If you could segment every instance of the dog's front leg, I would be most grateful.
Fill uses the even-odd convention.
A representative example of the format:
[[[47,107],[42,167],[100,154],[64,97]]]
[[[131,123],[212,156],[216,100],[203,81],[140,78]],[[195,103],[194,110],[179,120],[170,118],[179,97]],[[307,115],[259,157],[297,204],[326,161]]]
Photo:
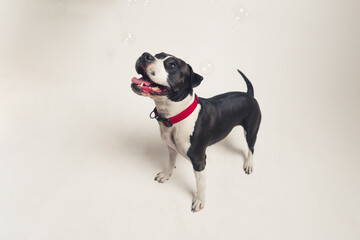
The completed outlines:
[[[175,167],[175,165],[178,152],[176,151],[170,147],[168,147],[169,153],[169,161],[167,166],[164,171],[161,172],[156,175],[155,180],[156,181],[160,182],[158,183],[163,183],[168,180],[171,176]]]
[[[197,192],[193,200],[192,207],[192,212],[197,212],[204,208],[205,204],[205,196],[206,180],[205,169],[201,171],[198,171],[194,170],[196,181]]]

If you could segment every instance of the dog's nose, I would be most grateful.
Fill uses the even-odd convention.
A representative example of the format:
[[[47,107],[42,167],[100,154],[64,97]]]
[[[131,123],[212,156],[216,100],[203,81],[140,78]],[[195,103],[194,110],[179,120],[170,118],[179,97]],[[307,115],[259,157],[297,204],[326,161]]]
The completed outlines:
[[[144,59],[148,62],[152,62],[154,59],[154,57],[150,54],[146,52],[144,53],[142,54],[144,55],[142,55]]]

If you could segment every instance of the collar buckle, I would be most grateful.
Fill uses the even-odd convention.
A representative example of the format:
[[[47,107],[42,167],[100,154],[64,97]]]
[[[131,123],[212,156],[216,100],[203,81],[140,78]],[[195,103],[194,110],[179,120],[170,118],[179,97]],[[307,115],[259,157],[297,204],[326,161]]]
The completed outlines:
[[[164,124],[164,126],[168,127],[172,127],[173,125],[173,124],[170,119],[160,117],[159,115],[156,119]]]
[[[170,119],[166,118],[164,118],[158,115],[156,108],[154,108],[154,110],[150,113],[149,117],[152,119],[156,119],[157,121],[162,122],[165,127],[172,127],[173,125],[173,124]]]

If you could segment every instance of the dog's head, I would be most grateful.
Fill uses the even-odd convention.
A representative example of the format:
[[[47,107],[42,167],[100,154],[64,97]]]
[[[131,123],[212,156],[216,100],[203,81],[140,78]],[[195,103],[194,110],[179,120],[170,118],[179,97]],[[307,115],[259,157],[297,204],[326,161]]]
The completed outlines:
[[[133,77],[131,86],[133,91],[138,94],[144,96],[148,96],[153,98],[162,97],[166,97],[172,101],[180,101],[193,92],[193,88],[199,85],[203,79],[203,77],[193,72],[192,67],[182,60],[171,55],[162,52],[153,56],[145,51],[138,59],[136,63],[136,69],[137,73],[143,76],[140,78]]]

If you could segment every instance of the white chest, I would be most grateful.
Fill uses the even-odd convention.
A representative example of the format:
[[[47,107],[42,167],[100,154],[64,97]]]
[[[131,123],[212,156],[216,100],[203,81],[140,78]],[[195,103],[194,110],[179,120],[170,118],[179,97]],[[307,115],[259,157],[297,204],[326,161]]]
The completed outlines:
[[[170,147],[178,152],[179,154],[188,159],[187,153],[191,145],[190,141],[190,137],[191,137],[194,131],[195,126],[201,107],[200,103],[193,112],[185,119],[175,124],[171,127],[166,127],[161,123],[159,123],[161,136],[164,142]]]

